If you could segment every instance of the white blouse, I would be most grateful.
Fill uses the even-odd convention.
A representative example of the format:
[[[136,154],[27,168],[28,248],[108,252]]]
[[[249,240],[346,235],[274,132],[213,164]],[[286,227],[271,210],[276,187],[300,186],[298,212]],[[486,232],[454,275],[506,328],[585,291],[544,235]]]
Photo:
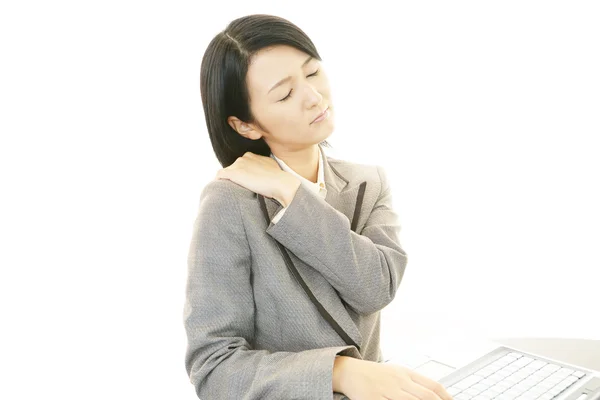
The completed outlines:
[[[317,182],[312,182],[301,176],[294,171],[281,160],[271,153],[270,156],[276,160],[283,170],[289,172],[295,176],[300,179],[301,183],[305,185],[309,189],[323,198],[325,198],[327,190],[325,184],[324,178],[323,161],[323,156],[321,151],[320,146],[318,146],[319,156],[318,173]],[[287,207],[284,207],[273,217],[272,222],[274,224],[278,222],[286,211]]]

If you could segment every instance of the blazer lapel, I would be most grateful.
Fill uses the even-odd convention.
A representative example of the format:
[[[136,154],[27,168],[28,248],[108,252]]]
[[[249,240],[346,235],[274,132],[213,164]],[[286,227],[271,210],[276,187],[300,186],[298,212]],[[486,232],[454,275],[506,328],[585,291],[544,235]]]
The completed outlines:
[[[323,164],[324,168],[324,176],[327,192],[325,199],[326,202],[346,216],[351,224],[351,229],[356,232],[356,228],[363,222],[363,216],[361,213],[361,209],[367,182],[365,181],[356,184],[350,185],[348,180],[341,174],[339,170],[333,167],[325,155]]]
[[[272,198],[269,198],[265,197],[265,202],[268,214],[269,220],[269,221],[273,219],[279,210],[281,210],[283,207],[278,201]]]
[[[304,263],[290,251],[286,249],[299,274],[320,304],[331,316],[344,331],[350,337],[360,346],[362,342],[362,337],[357,327],[348,312],[346,304],[342,301],[337,292],[325,278],[318,271]],[[360,225],[361,217],[360,209],[366,185],[366,181],[356,185],[349,185],[349,180],[330,164],[327,157],[321,148],[323,156],[324,177],[327,190],[325,201],[346,216],[351,223],[353,230]],[[270,198],[265,198],[265,204],[270,221],[275,215],[283,207],[277,200]],[[283,258],[281,263],[285,265]]]
[[[360,226],[364,216],[360,212],[362,205],[362,201],[366,187],[366,180],[355,185],[350,185],[348,180],[341,174],[339,170],[332,166],[320,145],[323,158],[324,178],[327,189],[327,193],[325,199],[326,202],[346,216],[351,223],[352,230],[356,232],[356,227]],[[265,198],[269,218],[273,219],[277,212],[284,207],[276,200],[272,198]]]

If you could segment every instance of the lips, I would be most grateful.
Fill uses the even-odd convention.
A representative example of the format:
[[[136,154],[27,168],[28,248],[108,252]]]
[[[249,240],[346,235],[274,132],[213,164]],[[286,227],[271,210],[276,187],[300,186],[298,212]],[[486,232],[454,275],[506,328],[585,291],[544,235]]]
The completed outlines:
[[[315,122],[318,118],[322,117],[327,111],[329,108],[328,106],[324,111],[317,116],[313,120],[311,123],[311,124]]]

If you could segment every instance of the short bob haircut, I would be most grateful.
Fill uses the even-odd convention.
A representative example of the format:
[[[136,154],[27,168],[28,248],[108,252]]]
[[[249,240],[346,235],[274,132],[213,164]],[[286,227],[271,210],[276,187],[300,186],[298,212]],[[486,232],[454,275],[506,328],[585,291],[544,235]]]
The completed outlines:
[[[270,157],[271,150],[263,138],[255,140],[245,138],[233,129],[227,122],[228,116],[234,116],[247,123],[255,124],[262,130],[267,132],[254,117],[250,109],[250,101],[246,78],[248,68],[253,56],[263,48],[279,45],[289,45],[321,61],[320,57],[311,39],[298,27],[287,20],[277,16],[262,14],[254,14],[235,19],[211,40],[202,58],[200,76],[200,89],[207,128],[213,149],[219,162],[224,168],[230,166],[238,158],[249,152]],[[331,147],[326,140],[320,144]]]

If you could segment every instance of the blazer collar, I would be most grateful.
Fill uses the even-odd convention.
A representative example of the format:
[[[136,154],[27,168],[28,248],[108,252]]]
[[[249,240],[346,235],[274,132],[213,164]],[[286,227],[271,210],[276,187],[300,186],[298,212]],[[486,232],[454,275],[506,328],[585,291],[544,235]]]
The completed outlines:
[[[324,180],[328,189],[331,188],[337,191],[338,193],[344,190],[347,185],[349,181],[336,169],[330,164],[330,160],[325,153],[322,145],[320,143],[318,144],[320,151],[324,175]],[[271,152],[271,157],[277,161],[279,166],[283,171],[287,169],[280,165],[278,159]]]
[[[366,182],[358,182],[352,185],[345,175],[349,171],[340,171],[340,168],[334,167],[323,150],[321,143],[320,145],[323,159],[324,175],[325,183],[327,190],[325,201],[333,207],[344,214],[352,222],[355,218],[357,223],[360,215],[356,215],[355,207],[357,204],[357,199],[361,197],[365,192],[361,193],[360,187],[366,185]],[[278,201],[272,198],[266,198],[266,204],[269,217],[272,219],[283,207]]]
[[[349,182],[337,169],[332,166],[329,159],[325,153],[321,144],[319,144],[323,158],[324,175],[325,183],[328,189],[334,189],[338,193],[339,193],[346,189]]]

